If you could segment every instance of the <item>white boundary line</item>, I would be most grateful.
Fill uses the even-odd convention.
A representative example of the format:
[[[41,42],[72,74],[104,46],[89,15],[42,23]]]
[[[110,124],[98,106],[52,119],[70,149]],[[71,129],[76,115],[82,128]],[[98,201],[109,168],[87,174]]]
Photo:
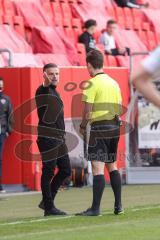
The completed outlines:
[[[59,217],[61,216],[57,217],[53,217],[45,218],[47,217],[37,219],[27,220],[17,221],[5,223],[0,223],[0,226],[15,225],[22,224],[26,224],[40,222],[51,221],[58,220],[67,219],[75,217],[78,217],[74,215],[68,215],[70,216]],[[136,208],[132,208],[131,211],[134,212],[148,210],[156,209],[160,209],[160,206],[152,206],[148,207],[144,207]],[[109,211],[104,211],[102,215],[101,216],[108,214],[113,214],[113,212]]]
[[[134,212],[142,210],[149,210],[156,209],[160,209],[160,205],[158,206],[153,206],[149,207],[137,208],[132,209],[133,213]]]
[[[62,233],[75,231],[82,230],[80,231],[85,230],[92,230],[90,229],[101,228],[99,227],[103,228],[109,226],[107,227],[112,226],[113,226],[113,223],[111,223],[106,224],[108,223],[104,224],[95,225],[87,226],[81,226],[72,228],[62,229],[54,229],[45,231],[41,231],[37,232],[27,233],[25,235],[25,233],[14,235],[10,235],[2,237],[1,240],[10,239],[16,239],[25,237],[29,237],[37,235],[40,236],[40,235],[44,235],[52,233]],[[125,225],[129,223],[127,222],[119,222],[115,223],[115,225]]]
[[[37,235],[38,237],[44,235],[45,235],[45,238],[47,234],[57,233],[61,233],[65,234],[65,232],[70,232],[72,233],[74,231],[92,230],[93,229],[104,228],[111,227],[113,226],[113,223],[104,223],[106,224],[102,224],[87,226],[82,226],[70,228],[64,229],[54,229],[43,231],[27,233],[23,233],[12,235],[8,235],[1,238],[1,240],[13,239],[17,239],[16,240],[20,238],[27,237],[27,238],[33,236]],[[122,222],[118,221],[120,222],[115,222],[114,225],[120,226],[121,225],[128,225],[128,221]],[[135,221],[131,221],[135,224],[142,224],[144,223],[140,220],[133,220]],[[157,221],[159,224],[159,219]]]
[[[0,226],[12,225],[23,224],[33,223],[40,222],[50,221],[57,220],[66,219],[74,217],[74,215],[69,215],[71,216],[66,216],[62,217],[58,216],[60,217],[53,217],[45,218],[47,217],[37,219],[27,220],[18,221],[5,223],[0,223]]]

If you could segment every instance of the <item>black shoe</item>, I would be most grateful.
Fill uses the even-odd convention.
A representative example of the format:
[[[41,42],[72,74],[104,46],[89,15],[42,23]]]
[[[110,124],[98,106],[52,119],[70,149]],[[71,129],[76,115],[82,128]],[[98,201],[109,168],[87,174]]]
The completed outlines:
[[[44,207],[44,203],[42,199],[38,206],[40,209],[44,210],[45,208]]]
[[[114,212],[115,215],[119,215],[124,214],[124,211],[122,207],[115,207]]]
[[[64,216],[68,214],[64,212],[54,207],[55,208],[51,208],[53,209],[46,211],[45,209],[44,216],[55,216],[59,215]]]
[[[77,216],[99,216],[100,215],[100,211],[98,210],[92,210],[92,208],[90,208],[85,211],[80,213],[74,214]]]

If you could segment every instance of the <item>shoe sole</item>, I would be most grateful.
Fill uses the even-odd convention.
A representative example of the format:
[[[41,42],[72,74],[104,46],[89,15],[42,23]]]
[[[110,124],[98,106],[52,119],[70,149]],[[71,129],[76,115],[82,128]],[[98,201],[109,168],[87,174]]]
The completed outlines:
[[[64,216],[65,217],[69,215],[66,214],[64,215],[60,214],[48,214],[50,215],[46,214],[48,215],[44,215],[44,217],[48,217],[61,216],[61,217]]]
[[[90,217],[101,217],[102,215],[103,214],[95,215],[85,215],[75,214],[75,216]]]
[[[123,215],[124,213],[124,211],[117,213],[113,213],[116,215]]]

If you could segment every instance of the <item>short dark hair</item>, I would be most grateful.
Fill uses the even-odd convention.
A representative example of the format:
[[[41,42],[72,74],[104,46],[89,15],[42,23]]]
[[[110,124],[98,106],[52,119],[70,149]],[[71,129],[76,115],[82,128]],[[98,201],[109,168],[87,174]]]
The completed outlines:
[[[51,68],[57,68],[59,67],[55,64],[53,63],[49,63],[45,65],[44,64],[43,71],[43,73],[46,69]]]
[[[111,25],[112,24],[116,24],[118,23],[114,20],[112,19],[107,21],[107,26]]]
[[[0,81],[5,81],[2,79],[4,78],[0,76]]]
[[[84,28],[88,29],[89,28],[93,26],[97,26],[97,24],[96,20],[92,19],[87,20],[84,24]]]
[[[86,60],[86,62],[91,64],[94,69],[99,69],[103,68],[104,60],[103,54],[98,50],[94,50],[90,51],[87,55]]]

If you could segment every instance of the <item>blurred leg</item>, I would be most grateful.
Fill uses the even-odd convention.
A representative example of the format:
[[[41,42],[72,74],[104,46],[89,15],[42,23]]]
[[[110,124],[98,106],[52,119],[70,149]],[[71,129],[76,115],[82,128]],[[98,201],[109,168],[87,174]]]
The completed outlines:
[[[110,175],[110,180],[113,192],[114,192],[115,200],[115,207],[117,208],[121,207],[121,177],[119,172],[117,168],[117,163],[115,162],[113,163],[107,163],[106,166]]]
[[[59,170],[55,177],[52,179],[51,186],[51,190],[53,202],[54,202],[55,197],[58,191],[58,190],[63,183],[66,178],[71,176],[71,171],[70,160],[68,154],[65,154],[65,155],[57,159],[57,166]]]
[[[92,161],[92,165],[93,179],[93,195],[92,210],[99,210],[101,201],[105,186],[104,169],[105,163],[96,161]]]

